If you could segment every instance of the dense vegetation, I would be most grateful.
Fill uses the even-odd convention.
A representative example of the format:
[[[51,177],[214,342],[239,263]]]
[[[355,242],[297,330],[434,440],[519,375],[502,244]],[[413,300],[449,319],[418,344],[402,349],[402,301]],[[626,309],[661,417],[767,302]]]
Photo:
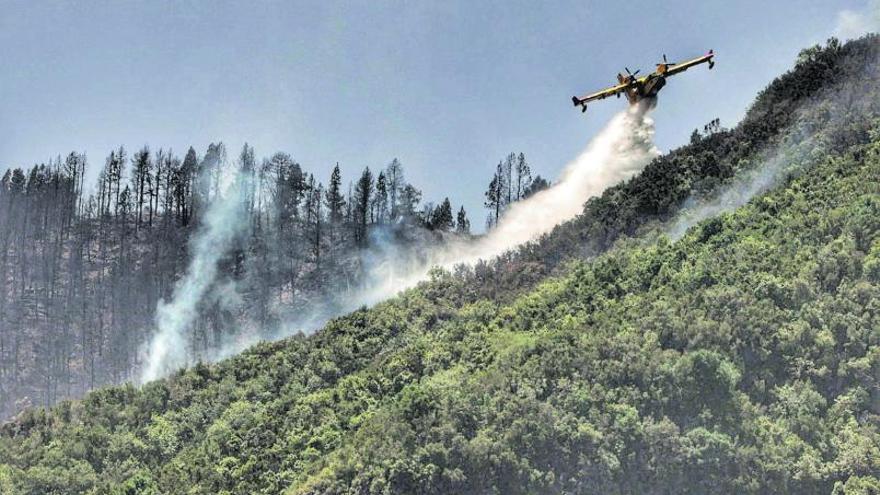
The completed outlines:
[[[121,386],[92,391],[84,400],[24,412],[0,432],[0,493],[669,493],[876,493],[880,488],[880,125],[877,103],[880,87],[874,64],[880,39],[869,37],[841,46],[834,42],[804,52],[795,69],[769,86],[737,129],[695,135],[691,144],[657,160],[640,176],[587,204],[585,214],[541,241],[492,264],[452,273],[435,272],[432,280],[388,302],[334,320],[315,335],[262,345],[215,365],[199,365],[143,387]],[[664,235],[665,224],[694,189],[696,199],[712,196],[737,174],[759,173],[769,155],[783,162],[781,184],[738,209],[702,222],[677,240]],[[591,260],[571,260],[608,249]]]

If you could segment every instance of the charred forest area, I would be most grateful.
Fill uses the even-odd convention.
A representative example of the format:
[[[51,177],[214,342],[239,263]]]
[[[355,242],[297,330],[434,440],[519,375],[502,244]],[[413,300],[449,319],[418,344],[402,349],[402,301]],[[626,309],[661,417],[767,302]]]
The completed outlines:
[[[219,265],[221,275],[201,304],[189,337],[188,352],[196,357],[246,333],[251,340],[276,335],[280,324],[320,301],[333,300],[359,284],[364,270],[362,255],[375,235],[403,246],[438,243],[451,236],[470,237],[472,223],[463,207],[454,209],[448,197],[439,203],[423,202],[421,191],[405,181],[403,165],[397,158],[375,173],[367,166],[356,180],[345,182],[337,164],[325,185],[284,152],[258,162],[253,149],[246,144],[238,156],[228,158],[225,144],[213,142],[202,156],[191,147],[182,159],[169,151],[144,147],[130,154],[123,146],[109,153],[94,183],[87,179],[89,162],[84,154],[75,152],[26,169],[8,169],[0,180],[0,417],[6,418],[28,407],[50,407],[60,400],[77,397],[96,387],[135,380],[142,363],[143,346],[156,327],[155,314],[158,302],[169,299],[191,260],[190,244],[200,231],[203,212],[223,194],[223,183],[232,176],[247,177],[247,189],[242,196],[245,227]],[[532,179],[525,156],[512,153],[499,163],[490,185],[490,224],[509,203],[548,185],[540,176]]]

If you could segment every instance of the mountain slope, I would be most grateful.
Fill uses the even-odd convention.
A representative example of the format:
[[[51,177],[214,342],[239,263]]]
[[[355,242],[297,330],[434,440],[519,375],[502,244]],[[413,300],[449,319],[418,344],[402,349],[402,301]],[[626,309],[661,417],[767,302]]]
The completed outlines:
[[[878,79],[876,62],[880,48],[877,36],[870,35],[842,45],[833,38],[823,47],[817,45],[803,51],[792,69],[774,80],[758,96],[741,123],[732,129],[708,128],[709,132],[693,135],[690,143],[657,158],[632,180],[610,188],[603,194],[588,201],[581,216],[556,228],[550,235],[519,249],[513,258],[502,258],[475,277],[472,283],[479,295],[493,298],[506,297],[508,287],[521,288],[530,287],[549,274],[556,273],[568,260],[593,256],[609,248],[619,237],[636,235],[677,214],[685,201],[690,197],[701,198],[709,195],[738,173],[763,164],[762,152],[773,149],[789,135],[827,132],[824,147],[836,153],[853,142],[865,141],[868,116],[878,115]],[[833,117],[835,125],[827,125]]]
[[[589,238],[599,227],[626,233],[637,217],[596,212],[615,204],[640,205],[639,194],[649,194],[644,175],[588,204],[586,215],[521,253],[545,253],[534,273],[510,288],[499,288],[493,275],[436,273],[433,280],[388,302],[335,320],[315,336],[262,345],[218,365],[200,366],[138,389],[128,386],[103,389],[49,411],[31,410],[3,427],[0,437],[0,487],[11,493],[278,493],[297,493],[772,492],[827,493],[836,487],[853,493],[879,485],[880,337],[880,189],[880,142],[873,103],[878,81],[865,78],[853,83],[871,90],[849,102],[826,94],[767,138],[736,130],[707,136],[651,165],[645,174],[661,185],[690,183],[707,163],[736,163],[729,172],[703,174],[720,179],[762,163],[758,150],[789,135],[795,121],[814,128],[797,154],[779,153],[799,175],[734,212],[704,222],[674,243],[664,236],[624,240],[596,260],[571,263],[578,237]],[[818,54],[842,64],[856,48],[876,50],[876,38],[840,47],[830,46]],[[727,142],[712,162],[699,145],[712,139]],[[523,258],[514,257],[490,270],[512,274]],[[676,186],[673,199],[684,200],[692,184]],[[810,64],[796,75],[821,77]],[[657,205],[648,219],[665,215]],[[687,164],[680,172],[668,163]]]
[[[740,210],[705,223],[677,243],[627,244],[591,263],[579,264],[569,275],[548,283],[489,316],[472,307],[457,322],[425,336],[407,352],[418,352],[427,369],[448,358],[443,368],[402,389],[395,400],[381,406],[331,458],[323,459],[291,493],[360,493],[365,486],[371,492],[500,493],[660,493],[829,492],[835,482],[880,475],[880,389],[880,354],[876,346],[880,337],[880,141],[841,158],[829,159],[806,176]]]

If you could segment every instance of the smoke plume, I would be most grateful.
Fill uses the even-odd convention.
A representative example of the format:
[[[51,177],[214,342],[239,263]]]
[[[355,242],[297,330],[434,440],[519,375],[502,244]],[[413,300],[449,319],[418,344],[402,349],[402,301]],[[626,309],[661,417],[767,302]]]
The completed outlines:
[[[697,199],[692,196],[686,200],[681,212],[676,217],[667,230],[668,236],[674,240],[680,239],[690,228],[705,220],[736,209],[748,203],[752,198],[773,188],[786,176],[785,165],[793,163],[786,159],[784,154],[776,154],[767,158],[762,166],[745,172],[739,176],[730,184],[711,198],[702,200]]]
[[[681,238],[690,228],[707,219],[736,209],[746,204],[756,197],[804,173],[828,155],[844,151],[854,136],[859,136],[858,126],[871,126],[870,115],[876,115],[880,107],[874,98],[864,98],[865,82],[870,80],[874,85],[880,77],[880,67],[875,56],[856,75],[814,96],[800,105],[793,113],[793,121],[778,142],[759,153],[752,163],[708,197],[699,198],[692,196],[685,201],[680,212],[667,226],[666,232],[672,240]],[[879,19],[880,0],[870,2],[870,10]]]
[[[880,31],[880,0],[869,0],[863,10],[856,10],[844,9],[838,13],[834,30],[834,35],[843,40],[852,39],[857,38],[867,33]]]
[[[221,179],[220,190],[208,204],[202,218],[202,224],[191,244],[191,261],[183,278],[176,284],[171,301],[167,302],[160,300],[157,306],[155,319],[157,331],[146,347],[141,382],[154,380],[190,363],[193,357],[189,349],[190,338],[188,334],[197,318],[200,304],[207,298],[221,297],[226,290],[212,290],[218,276],[218,262],[233,248],[235,239],[245,231],[248,223],[242,200],[249,177],[238,172],[225,174]]]

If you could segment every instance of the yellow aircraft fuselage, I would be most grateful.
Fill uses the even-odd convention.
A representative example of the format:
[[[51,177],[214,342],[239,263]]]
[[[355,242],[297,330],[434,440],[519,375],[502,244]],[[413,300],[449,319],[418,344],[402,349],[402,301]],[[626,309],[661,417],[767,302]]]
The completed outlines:
[[[663,62],[658,64],[655,72],[642,77],[637,78],[638,70],[631,74],[627,68],[627,75],[618,74],[618,85],[581,97],[574,96],[572,99],[574,106],[582,106],[582,112],[586,112],[587,102],[604,99],[610,96],[619,96],[624,93],[631,105],[645,98],[655,97],[660,90],[666,85],[666,78],[685,71],[691,67],[707,62],[710,70],[714,67],[714,53],[711,49],[706,55],[680,63],[668,63],[664,54]]]

